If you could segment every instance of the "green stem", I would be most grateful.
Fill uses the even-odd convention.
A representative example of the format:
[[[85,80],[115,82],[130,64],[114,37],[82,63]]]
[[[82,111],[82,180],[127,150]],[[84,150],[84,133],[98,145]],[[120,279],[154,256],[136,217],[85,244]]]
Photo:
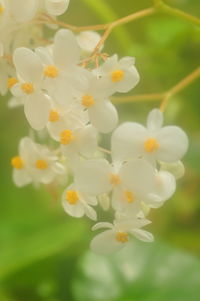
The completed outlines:
[[[154,0],[154,2],[156,9],[166,13],[170,15],[178,17],[182,19],[190,22],[198,26],[200,26],[200,19],[187,13],[183,11],[172,7],[165,4],[163,1],[159,0]]]

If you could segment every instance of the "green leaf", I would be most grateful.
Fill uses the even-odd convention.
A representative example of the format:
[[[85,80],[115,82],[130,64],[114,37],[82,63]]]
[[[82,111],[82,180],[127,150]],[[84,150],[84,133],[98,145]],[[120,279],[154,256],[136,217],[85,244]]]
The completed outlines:
[[[150,245],[138,242],[130,244],[120,252],[111,256],[101,256],[88,252],[85,256],[80,264],[78,271],[74,280],[73,290],[76,301],[99,301],[103,300],[116,301],[187,301],[195,301],[200,300],[200,261],[196,258],[165,245],[157,243],[150,244]]]
[[[32,235],[28,235],[19,241],[19,239],[14,239],[9,246],[7,245],[3,248],[1,248],[0,255],[0,280],[3,280],[7,277],[11,275],[21,269],[33,263],[44,259],[54,255],[61,252],[65,250],[65,253],[69,252],[73,250],[74,253],[78,251],[77,245],[81,244],[83,245],[82,237],[84,237],[83,233],[88,231],[86,229],[86,225],[83,221],[71,220],[70,221],[58,223],[50,225],[43,229],[38,229]]]

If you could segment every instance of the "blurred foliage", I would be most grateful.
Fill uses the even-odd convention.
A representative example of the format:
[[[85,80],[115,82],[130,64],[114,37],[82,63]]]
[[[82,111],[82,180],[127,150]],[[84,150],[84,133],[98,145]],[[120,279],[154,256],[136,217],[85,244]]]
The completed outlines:
[[[165,244],[157,242],[151,245],[134,242],[120,253],[109,257],[99,257],[87,251],[92,234],[89,230],[91,224],[85,220],[74,220],[66,215],[61,208],[59,199],[53,199],[43,187],[36,190],[32,187],[18,189],[12,184],[10,158],[16,154],[19,139],[28,134],[28,127],[21,109],[8,110],[5,98],[0,102],[1,154],[0,158],[1,174],[0,189],[1,193],[0,212],[0,301],[113,301],[132,301],[136,300],[155,301],[166,300],[175,301],[200,301],[200,262],[198,257],[200,253],[200,137],[199,122],[200,110],[199,99],[200,91],[199,82],[197,81],[171,99],[165,115],[167,124],[178,124],[187,132],[190,140],[190,148],[184,161],[186,166],[186,176],[178,182],[178,189],[173,198],[162,208],[151,213],[153,223],[149,228],[155,235],[156,241],[163,240]],[[131,94],[161,92],[174,85],[197,67],[200,63],[200,29],[186,21],[160,13],[153,16],[142,19],[115,29],[105,45],[105,51],[111,54],[117,52],[120,56],[131,55],[136,57],[136,63],[141,76],[141,82]],[[86,25],[108,22],[150,6],[153,2],[149,0],[134,1],[130,0],[71,0],[70,8],[62,19],[76,25]],[[157,101],[118,105],[120,121],[132,120],[145,122],[147,112],[152,108],[159,105]],[[200,18],[200,0],[168,0],[168,4],[173,5]],[[186,251],[177,251],[177,247]]]

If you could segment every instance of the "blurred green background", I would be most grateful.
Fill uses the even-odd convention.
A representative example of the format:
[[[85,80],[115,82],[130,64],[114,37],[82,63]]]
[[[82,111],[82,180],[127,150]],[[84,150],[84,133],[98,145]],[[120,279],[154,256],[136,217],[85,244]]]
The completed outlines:
[[[0,206],[0,301],[162,301],[200,301],[200,134],[200,87],[198,79],[186,89],[171,99],[165,114],[167,124],[177,124],[187,132],[190,142],[190,148],[184,160],[186,171],[184,178],[178,181],[178,187],[175,195],[160,209],[153,211],[150,218],[153,222],[148,228],[155,234],[155,243],[151,244],[140,243],[133,239],[132,244],[119,253],[111,256],[98,256],[89,252],[89,242],[93,235],[90,230],[92,224],[85,219],[75,220],[64,213],[61,207],[59,199],[53,199],[44,188],[37,190],[30,186],[20,189],[16,188],[12,182],[11,175],[10,158],[16,154],[19,139],[28,133],[28,127],[21,108],[14,110],[9,110],[5,99],[1,99],[0,105],[1,145],[0,165],[1,169],[0,192],[1,199]],[[136,57],[136,62],[141,78],[140,84],[131,94],[162,92],[169,88],[195,69],[200,63],[200,28],[186,21],[161,13],[157,14],[131,23],[114,30],[106,43],[105,50],[110,54],[117,53],[121,56],[131,55]],[[151,0],[71,0],[70,7],[66,14],[61,19],[76,25],[87,25],[108,22],[153,5]],[[159,101],[145,102],[118,105],[120,121],[131,120],[145,122],[146,114],[151,108],[159,106]],[[200,18],[200,0],[170,0],[165,2]]]

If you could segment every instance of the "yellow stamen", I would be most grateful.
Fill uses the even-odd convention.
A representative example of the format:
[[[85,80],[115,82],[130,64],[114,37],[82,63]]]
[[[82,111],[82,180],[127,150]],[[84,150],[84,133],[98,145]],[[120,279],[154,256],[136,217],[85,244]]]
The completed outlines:
[[[44,70],[44,74],[46,77],[55,78],[58,76],[58,71],[57,67],[53,65],[51,65],[47,66]]]
[[[144,145],[145,151],[151,153],[159,149],[160,145],[159,144],[155,138],[151,138],[147,139],[144,143]]]
[[[128,203],[133,203],[135,200],[135,198],[132,192],[128,190],[127,189],[124,193],[125,198]]]
[[[17,82],[18,84],[18,82],[17,78],[13,77],[9,77],[11,78],[8,78],[7,82],[7,86],[10,90]]]
[[[92,107],[90,106],[94,105],[95,102],[93,96],[89,95],[84,95],[82,98],[82,105],[88,108],[88,107]]]
[[[11,159],[11,164],[14,168],[18,169],[22,169],[24,167],[24,163],[22,159],[20,158],[22,157],[16,156]]]
[[[128,233],[124,232],[117,232],[115,237],[118,242],[125,243],[129,241]]]
[[[1,3],[0,5],[0,14],[2,14],[4,12],[5,8]]]
[[[119,69],[120,70],[116,70],[111,73],[111,76],[112,82],[116,83],[117,82],[121,81],[124,77],[124,71]]]
[[[49,116],[49,121],[52,122],[57,122],[60,118],[59,113],[57,111],[53,110],[51,110]]]
[[[65,145],[66,145],[72,142],[73,139],[74,141],[74,136],[71,130],[65,130],[61,132],[60,135],[60,142]]]
[[[76,191],[72,190],[68,190],[66,193],[66,200],[70,203],[68,204],[74,205],[78,202],[79,198],[78,193]]]
[[[113,185],[119,185],[121,182],[121,180],[118,174],[111,174],[110,177],[110,183]]]
[[[41,160],[37,160],[35,165],[37,169],[43,170],[48,168],[48,164],[46,160],[39,159]]]
[[[23,83],[21,86],[21,90],[22,89],[24,93],[28,94],[32,94],[34,91],[34,87],[32,83],[26,82],[27,83]]]

